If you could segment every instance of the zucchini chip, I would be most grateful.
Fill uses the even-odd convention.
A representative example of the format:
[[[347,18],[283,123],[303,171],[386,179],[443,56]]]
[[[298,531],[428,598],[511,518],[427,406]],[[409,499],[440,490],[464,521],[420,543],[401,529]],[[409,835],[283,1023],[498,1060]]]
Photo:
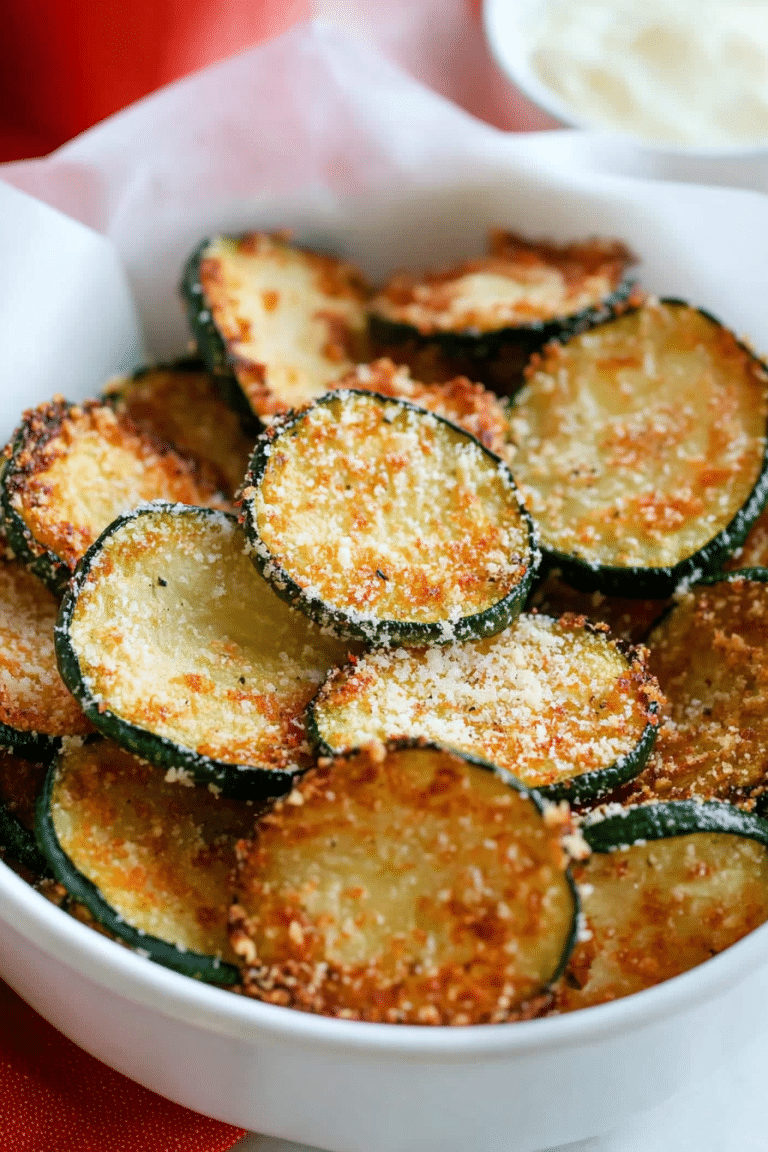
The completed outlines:
[[[563,339],[608,318],[625,305],[635,286],[626,273],[636,258],[618,241],[597,239],[560,246],[546,241],[530,241],[510,232],[493,231],[489,238],[489,254],[447,270],[416,275],[397,273],[372,300],[369,309],[372,340],[381,345],[394,345],[392,356],[397,360],[396,343],[434,344],[448,357],[467,358],[478,371],[469,375],[499,387],[503,380],[502,366],[507,370],[507,392],[519,385],[521,370],[529,356],[551,339]],[[485,379],[490,366],[482,362],[498,359],[499,363],[490,368],[492,379]]]
[[[627,656],[603,632],[585,625],[583,617],[550,618],[523,614],[502,634],[482,641],[439,648],[379,650],[360,656],[344,669],[332,671],[309,709],[307,729],[326,755],[400,737],[422,737],[481,757],[511,772],[524,784],[548,798],[589,803],[638,775],[652,747],[656,729],[656,684],[646,675],[644,649]]]
[[[502,630],[522,608],[539,561],[532,526],[506,466],[464,431],[412,404],[363,392],[335,391],[298,414],[290,414],[267,431],[257,443],[243,496],[243,520],[253,561],[279,594],[338,635],[355,636],[384,645],[442,643],[490,635]]]
[[[369,364],[360,364],[340,380],[337,388],[373,392],[383,396],[405,399],[450,421],[467,431],[489,450],[500,456],[506,442],[507,426],[506,413],[498,397],[483,386],[461,376],[439,383],[424,383],[412,377],[408,368],[394,363],[389,358],[381,358]]]
[[[0,559],[0,747],[32,759],[48,759],[64,735],[84,735],[92,730],[78,703],[64,685],[58,672],[54,647],[54,628],[59,607],[58,602],[49,590],[19,562]]]
[[[310,770],[291,794],[257,823],[255,841],[242,853],[236,902],[231,914],[233,948],[244,962],[244,991],[256,998],[313,1012],[350,1019],[421,1024],[469,1024],[498,1022],[537,1014],[547,1002],[546,989],[558,977],[573,945],[578,906],[561,840],[569,826],[566,807],[543,816],[538,800],[508,775],[488,764],[431,746],[366,750]]]
[[[218,511],[155,503],[115,521],[86,554],[64,600],[55,636],[61,675],[96,728],[128,750],[161,767],[222,789],[226,795],[247,798],[279,794],[291,788],[292,774],[308,762],[301,713],[332,665],[346,658],[346,647],[324,636],[300,614],[291,611],[260,578],[244,553],[244,539],[234,519]]]
[[[583,828],[583,836],[593,850],[590,858],[573,866],[580,890],[586,930],[575,948],[556,998],[556,1010],[569,1011],[617,999],[657,984],[698,965],[732,945],[768,919],[768,823],[725,804],[705,804],[684,801],[635,807]]]
[[[5,856],[11,861],[21,864],[37,877],[48,872],[47,862],[37,847],[34,833],[35,821],[35,805],[42,788],[47,770],[47,764],[28,761],[7,752],[0,751],[0,857]]]
[[[636,785],[641,796],[675,799],[694,797],[742,802],[768,790],[768,569],[736,572],[686,591],[649,637],[650,665],[668,699],[667,715],[660,727],[656,750]]]
[[[251,833],[255,814],[251,805],[213,797],[208,789],[169,783],[151,767],[107,740],[70,741],[51,767],[37,809],[37,838],[57,880],[115,937],[151,959],[190,976],[221,984],[236,984],[240,975],[227,937],[227,911],[231,898],[230,877],[235,865],[235,841]]]
[[[0,482],[0,509],[8,541],[15,554],[56,593],[62,592],[80,558],[110,521],[147,500],[166,499],[194,505],[221,504],[221,498],[195,471],[194,466],[171,449],[141,434],[129,419],[117,415],[111,405],[91,400],[75,406],[59,397],[25,413],[23,422],[5,451],[6,458]]]
[[[333,256],[296,247],[277,236],[255,233],[237,237],[220,237],[203,241],[187,263],[181,287],[190,323],[200,353],[209,368],[219,374],[234,375],[254,413],[261,418],[290,410],[322,395],[335,380],[365,356],[365,303],[368,293],[359,271]]]
[[[571,584],[618,595],[659,598],[669,595],[683,578],[716,569],[741,543],[764,505],[768,489],[765,452],[767,374],[765,366],[712,317],[679,301],[649,301],[643,307],[560,345],[551,345],[529,372],[527,383],[510,405],[510,444],[505,455],[540,529],[543,547]]]
[[[250,428],[223,400],[213,377],[199,360],[190,358],[171,364],[145,368],[128,377],[111,381],[103,397],[121,416],[127,415],[142,433],[172,447],[181,455],[194,462],[201,475],[216,489],[232,497],[241,485],[258,430],[253,419]]]

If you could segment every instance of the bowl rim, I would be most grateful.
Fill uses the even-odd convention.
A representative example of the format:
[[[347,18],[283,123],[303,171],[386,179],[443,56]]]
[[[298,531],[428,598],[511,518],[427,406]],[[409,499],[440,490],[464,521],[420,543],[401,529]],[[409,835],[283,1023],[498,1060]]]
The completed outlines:
[[[527,99],[560,122],[562,126],[588,131],[617,146],[632,147],[644,153],[681,158],[708,160],[753,160],[768,157],[768,134],[762,142],[742,145],[696,145],[655,140],[640,134],[602,124],[580,114],[540,79],[529,65],[521,38],[515,40],[510,34],[523,11],[543,4],[547,0],[482,0],[482,25],[487,44],[495,62],[508,79]]]
[[[583,1046],[620,1033],[643,1030],[661,1017],[668,1019],[712,999],[742,982],[768,958],[768,922],[712,959],[661,984],[616,1001],[545,1019],[457,1028],[420,1026],[340,1020],[264,1003],[195,980],[158,965],[72,918],[0,861],[0,919],[32,948],[36,947],[98,985],[130,1002],[211,1031],[251,1042],[285,1043],[358,1059],[398,1058],[422,1063],[451,1064],[515,1058],[575,1045]]]

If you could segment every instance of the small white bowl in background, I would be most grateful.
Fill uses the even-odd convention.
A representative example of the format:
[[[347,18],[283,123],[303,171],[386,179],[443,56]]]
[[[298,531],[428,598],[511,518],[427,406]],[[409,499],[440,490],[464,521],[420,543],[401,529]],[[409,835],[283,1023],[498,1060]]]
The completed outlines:
[[[694,144],[655,140],[611,125],[608,121],[587,116],[565,100],[541,79],[531,62],[531,27],[549,0],[483,0],[483,25],[489,48],[497,64],[508,79],[532,105],[544,111],[564,126],[588,131],[594,141],[598,168],[632,175],[749,188],[768,192],[768,142],[721,145]],[[578,10],[578,0],[574,0],[574,10]],[[707,18],[702,9],[701,19]]]

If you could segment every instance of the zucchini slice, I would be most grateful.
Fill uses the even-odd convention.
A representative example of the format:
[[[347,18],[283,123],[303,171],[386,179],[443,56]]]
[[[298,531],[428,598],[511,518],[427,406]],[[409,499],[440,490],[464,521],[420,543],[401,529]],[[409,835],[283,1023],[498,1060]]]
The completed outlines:
[[[142,433],[172,447],[180,454],[193,462],[212,487],[232,497],[241,485],[258,430],[253,419],[250,427],[244,427],[244,420],[223,401],[214,379],[199,359],[188,358],[172,364],[145,368],[128,377],[113,379],[102,397],[122,416],[127,415]]]
[[[551,339],[563,339],[603,321],[627,304],[635,286],[627,274],[636,257],[618,241],[597,239],[560,246],[546,241],[529,241],[511,232],[493,231],[489,238],[489,254],[447,270],[414,275],[398,272],[372,299],[369,310],[372,339],[380,344],[435,343],[448,357],[469,357],[480,373],[478,378],[498,386],[503,380],[502,365],[507,370],[507,391],[512,391],[520,381],[518,376],[529,356]],[[486,361],[499,358],[491,380],[485,380]]]
[[[64,685],[58,672],[54,647],[54,628],[59,607],[57,600],[47,588],[21,564],[15,561],[0,559],[0,748],[10,749],[22,757],[48,759],[64,735],[83,735],[93,730],[78,704]]]
[[[739,940],[768,919],[768,823],[725,804],[696,803],[683,801],[635,807],[583,828],[583,836],[593,850],[590,858],[573,866],[580,890],[586,929],[575,948],[556,998],[557,1011],[568,1011],[620,998],[664,981],[702,963]]]
[[[290,610],[259,577],[244,552],[244,539],[234,519],[218,511],[155,503],[115,521],[86,554],[64,600],[55,636],[61,675],[96,728],[122,746],[154,764],[221,788],[226,795],[247,798],[279,794],[290,788],[294,772],[308,763],[301,713],[331,666],[346,658],[347,647],[323,635],[301,615]]]
[[[222,504],[221,496],[195,472],[194,466],[171,449],[141,434],[130,420],[118,416],[111,405],[91,400],[75,406],[59,397],[25,413],[22,424],[5,450],[6,458],[0,482],[0,510],[9,544],[17,556],[56,593],[62,592],[79,559],[104,528],[119,515],[147,500],[162,498],[193,505]]]
[[[381,358],[371,363],[358,365],[338,381],[338,388],[361,391],[370,391],[382,396],[405,399],[450,421],[467,431],[489,450],[500,456],[506,442],[507,426],[506,413],[498,397],[480,384],[474,383],[464,376],[459,376],[443,382],[427,383],[413,378],[408,368],[387,358]]]
[[[730,574],[686,591],[649,637],[650,666],[668,700],[667,717],[660,727],[656,750],[635,786],[639,795],[672,799],[695,797],[741,802],[768,791],[768,569],[754,569]]]
[[[42,788],[47,770],[47,764],[29,761],[0,750],[0,854],[24,866],[37,876],[47,873],[49,866],[37,847],[34,833],[35,819],[35,805]]]
[[[561,841],[568,824],[567,810],[552,809],[547,820],[537,799],[506,773],[486,763],[432,746],[389,747],[338,758],[307,773],[291,794],[257,823],[255,841],[242,853],[236,902],[231,914],[233,948],[244,962],[244,992],[269,1002],[347,1019],[424,1024],[470,1024],[503,1021],[537,1014],[546,1003],[546,990],[560,973],[573,944],[578,906]]]
[[[768,375],[765,366],[714,318],[677,300],[649,301],[643,307],[559,345],[549,345],[510,407],[510,443],[505,455],[540,529],[543,547],[570,584],[620,595],[659,598],[669,595],[683,578],[715,569],[740,545],[765,503],[768,490],[765,450]]]
[[[331,383],[365,356],[365,303],[368,293],[359,271],[333,256],[297,248],[278,236],[256,233],[235,237],[219,237],[203,241],[189,259],[180,286],[200,355],[213,372],[235,376],[253,411],[258,417],[268,417],[301,405],[325,393]]]
[[[638,774],[651,750],[656,730],[656,684],[646,674],[644,649],[626,655],[600,631],[585,625],[583,617],[552,618],[523,614],[504,632],[485,640],[440,648],[379,650],[360,656],[344,669],[333,671],[309,708],[307,728],[324,754],[333,754],[398,737],[422,737],[483,758],[511,772],[524,784],[548,798],[581,803],[596,800]]]
[[[57,880],[115,937],[151,959],[190,976],[222,984],[235,984],[240,976],[227,937],[227,911],[231,898],[230,876],[235,866],[235,842],[252,831],[255,809],[247,804],[214,797],[208,789],[169,783],[151,767],[104,739],[68,742],[48,774],[37,810],[37,838]]]
[[[441,643],[485,636],[502,630],[522,609],[539,560],[531,523],[506,466],[466,433],[446,421],[407,402],[363,392],[334,391],[301,412],[289,415],[269,429],[257,443],[243,495],[242,517],[253,561],[279,594],[323,626],[384,645]]]

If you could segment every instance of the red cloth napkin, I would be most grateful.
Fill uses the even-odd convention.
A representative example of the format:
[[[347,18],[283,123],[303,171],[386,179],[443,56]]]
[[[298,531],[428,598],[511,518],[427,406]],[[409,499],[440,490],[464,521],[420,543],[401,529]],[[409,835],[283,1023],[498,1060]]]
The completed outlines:
[[[245,1131],[201,1116],[164,1099],[116,1073],[65,1039],[0,981],[0,1149],[4,1152],[224,1152],[245,1135]]]

